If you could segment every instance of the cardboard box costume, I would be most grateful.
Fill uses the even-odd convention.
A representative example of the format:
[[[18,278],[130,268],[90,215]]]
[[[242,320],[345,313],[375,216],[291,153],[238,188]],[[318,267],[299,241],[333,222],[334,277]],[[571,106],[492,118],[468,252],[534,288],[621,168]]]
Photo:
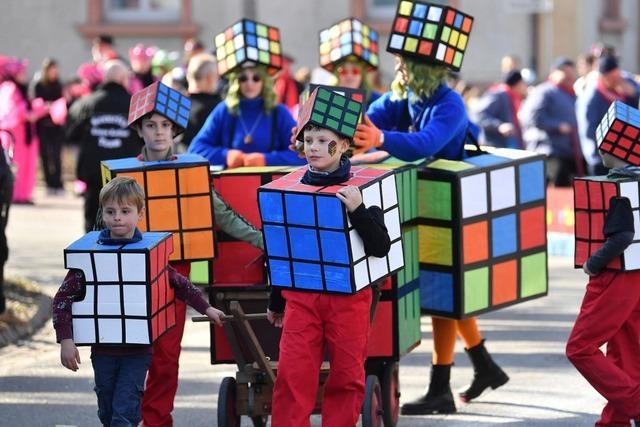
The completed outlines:
[[[462,161],[436,160],[429,162],[418,173],[418,196],[421,294],[423,310],[437,316],[461,319],[546,295],[548,287],[545,214],[546,206],[544,157],[527,151],[507,149],[487,149],[486,153],[478,155],[477,151],[466,151],[472,155]]]
[[[80,269],[84,274],[86,290],[82,300],[73,303],[72,308],[73,339],[76,345],[110,344],[119,345],[149,345],[175,324],[175,298],[173,288],[169,285],[167,268],[169,256],[173,249],[171,233],[144,233],[141,242],[118,245],[104,245],[96,243],[100,232],[95,231],[87,234],[64,249],[65,269]]]
[[[319,35],[320,65],[332,73],[337,63],[350,58],[355,58],[365,63],[371,71],[378,68],[379,64],[379,49],[378,45],[379,41],[378,33],[367,25],[355,18],[348,18],[320,31]]]

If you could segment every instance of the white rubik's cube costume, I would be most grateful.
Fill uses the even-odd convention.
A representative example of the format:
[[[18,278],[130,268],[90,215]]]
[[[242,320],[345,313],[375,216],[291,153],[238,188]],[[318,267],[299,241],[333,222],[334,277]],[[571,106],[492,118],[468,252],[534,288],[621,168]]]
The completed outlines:
[[[167,268],[169,256],[173,249],[171,233],[143,233],[143,239],[138,242],[119,245],[106,245],[97,243],[99,231],[89,233],[73,243],[65,249],[65,268],[82,270],[85,278],[85,293],[83,299],[72,304],[73,340],[78,345],[109,344],[121,345],[126,344],[149,345],[175,324],[175,298],[173,289],[169,285]]]

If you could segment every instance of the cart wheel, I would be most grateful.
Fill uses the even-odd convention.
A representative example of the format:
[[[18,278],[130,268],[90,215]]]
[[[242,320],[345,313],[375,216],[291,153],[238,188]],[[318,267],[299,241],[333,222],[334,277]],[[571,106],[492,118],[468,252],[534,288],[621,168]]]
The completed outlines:
[[[251,417],[254,427],[266,427],[267,425],[268,420],[269,416],[267,415],[263,415],[265,416],[257,416]]]
[[[365,392],[365,398],[362,410],[362,427],[382,427],[383,423],[382,402],[380,385],[377,376],[373,375],[369,375],[366,379]]]
[[[399,415],[400,386],[399,381],[399,366],[397,362],[391,362],[384,365],[381,380],[381,388],[383,415],[384,423],[385,427],[395,427],[397,423]]]
[[[236,380],[232,377],[225,377],[222,382],[219,389],[217,415],[219,427],[240,427],[240,416],[236,414]]]

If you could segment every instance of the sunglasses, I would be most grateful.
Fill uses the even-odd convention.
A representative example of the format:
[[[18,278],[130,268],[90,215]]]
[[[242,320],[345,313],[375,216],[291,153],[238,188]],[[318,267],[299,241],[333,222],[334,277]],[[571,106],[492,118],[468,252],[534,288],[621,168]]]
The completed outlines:
[[[245,74],[241,74],[238,79],[240,83],[246,83],[250,78]],[[251,79],[254,83],[257,83],[261,81],[261,77],[259,75],[255,74],[254,74]]]
[[[354,76],[358,76],[361,74],[361,70],[358,68],[353,68],[350,70],[346,68],[341,67],[338,69],[338,73],[342,76],[346,76],[350,74]]]

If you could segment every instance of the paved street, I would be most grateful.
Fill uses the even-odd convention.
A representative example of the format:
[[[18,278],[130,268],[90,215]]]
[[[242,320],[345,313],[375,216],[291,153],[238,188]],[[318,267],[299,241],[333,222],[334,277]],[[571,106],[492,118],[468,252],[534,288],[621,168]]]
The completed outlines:
[[[571,259],[553,258],[550,263],[551,292],[548,297],[480,317],[480,325],[489,349],[512,379],[506,386],[482,396],[478,401],[468,405],[458,404],[459,413],[449,416],[417,417],[402,417],[398,426],[580,426],[593,425],[604,401],[577,373],[564,357],[564,346],[582,297],[585,276],[571,269]],[[98,425],[88,348],[81,349],[82,367],[76,374],[66,370],[59,364],[59,350],[50,322],[31,339],[0,350],[0,426],[51,426],[60,425],[91,426]],[[63,198],[47,197],[40,195],[35,206],[12,206],[8,235],[11,252],[7,275],[20,275],[37,281],[53,296],[65,272],[62,265],[62,248],[82,234],[81,201],[71,196]],[[233,367],[210,366],[209,361],[209,343],[207,326],[201,324],[188,324],[181,363],[181,382],[176,402],[175,425],[194,427],[216,425],[216,412],[217,389],[222,378],[235,373]],[[428,379],[431,342],[429,318],[423,319],[423,341],[420,347],[401,361],[401,401],[407,401],[419,395]],[[452,385],[459,389],[471,379],[472,373],[469,361],[458,342],[458,351],[452,375]],[[319,419],[314,417],[314,425],[320,425]],[[242,425],[250,425],[247,419]]]

